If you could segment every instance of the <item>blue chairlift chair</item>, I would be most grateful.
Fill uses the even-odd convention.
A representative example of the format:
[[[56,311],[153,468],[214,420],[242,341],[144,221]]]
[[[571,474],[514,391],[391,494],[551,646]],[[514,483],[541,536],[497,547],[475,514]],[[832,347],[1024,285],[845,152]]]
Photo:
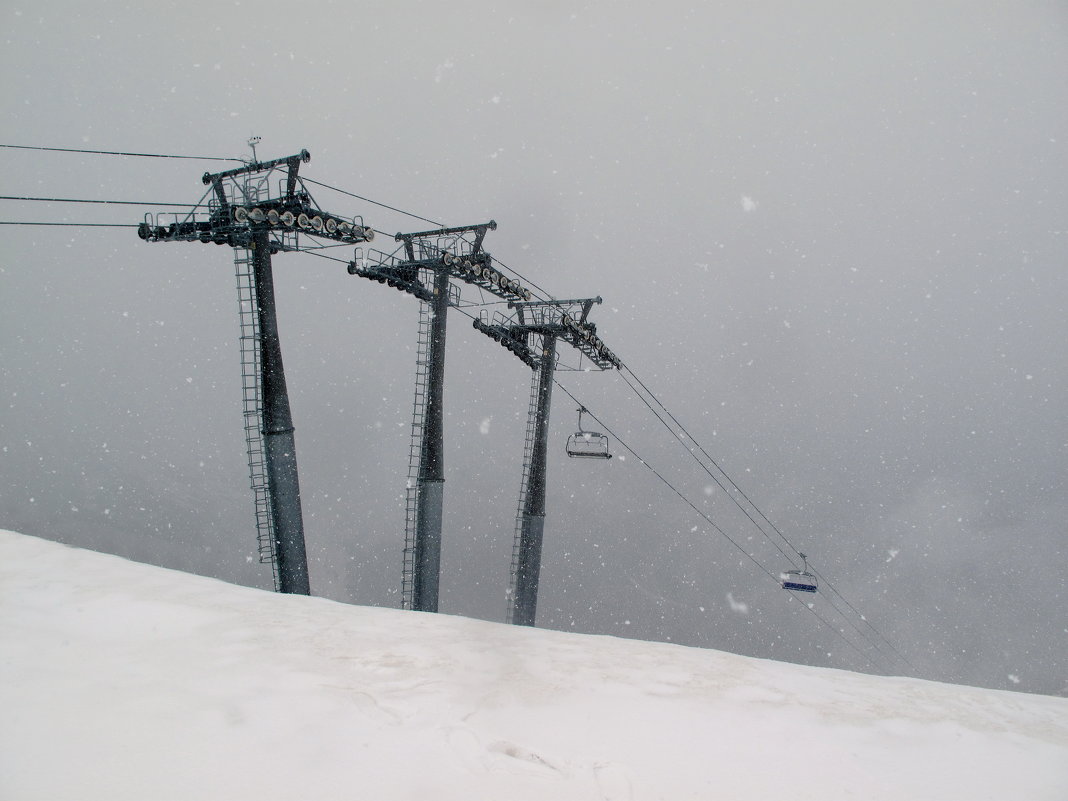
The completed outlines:
[[[786,571],[779,576],[784,589],[794,591],[815,593],[818,589],[818,584],[816,576],[807,570],[807,558],[805,554],[799,553],[804,563],[804,567],[800,570],[794,569]]]

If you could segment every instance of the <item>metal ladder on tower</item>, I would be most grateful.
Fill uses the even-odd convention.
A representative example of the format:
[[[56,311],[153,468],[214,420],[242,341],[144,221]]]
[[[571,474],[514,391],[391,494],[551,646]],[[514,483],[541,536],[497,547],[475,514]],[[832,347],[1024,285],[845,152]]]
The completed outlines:
[[[413,604],[415,569],[415,547],[419,502],[419,478],[424,452],[424,431],[430,370],[430,348],[431,304],[426,302],[419,302],[416,368],[408,476],[406,494],[405,541],[403,555],[402,580],[402,609],[411,609]]]
[[[524,515],[529,487],[534,441],[536,430],[537,403],[541,384],[541,371],[536,369],[532,371],[531,390],[528,405],[527,425],[524,446],[523,466],[514,534],[508,588],[506,597],[507,605],[506,622],[513,623],[514,601],[517,583]]]
[[[239,306],[239,336],[244,424],[249,469],[250,485],[253,492],[259,562],[271,565],[276,590],[280,589],[275,546],[274,527],[270,504],[270,492],[266,472],[262,414],[262,390],[260,382],[260,358],[258,309],[252,251],[244,248],[234,248],[235,275]]]

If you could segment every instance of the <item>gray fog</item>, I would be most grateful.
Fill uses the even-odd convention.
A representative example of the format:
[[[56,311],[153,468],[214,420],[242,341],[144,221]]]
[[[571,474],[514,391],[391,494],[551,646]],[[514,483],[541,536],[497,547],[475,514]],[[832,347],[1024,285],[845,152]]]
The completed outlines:
[[[818,593],[804,609],[619,444],[611,462],[568,460],[563,444],[578,422],[573,401],[554,390],[539,626],[667,641],[789,661],[1047,694],[1068,694],[1068,7],[1062,2],[663,2],[73,3],[2,3],[2,144],[247,159],[253,134],[260,159],[311,151],[301,175],[451,226],[497,220],[484,248],[556,298],[603,296],[591,314],[600,335],[790,540],[901,655]],[[206,244],[141,242],[132,228],[0,225],[0,527],[256,587],[272,588],[270,568],[259,564],[245,460],[232,251]],[[274,258],[282,346],[293,408],[313,594],[351,603],[398,607],[418,301],[307,253]],[[442,612],[503,621],[531,371],[453,314],[447,349]],[[200,176],[227,163],[0,148],[4,196],[144,201],[144,207],[2,200],[1,221],[136,224],[161,203],[195,203],[204,192]],[[790,567],[614,372],[557,372],[559,382],[768,570]],[[319,205],[388,232],[426,230],[427,222],[312,185]]]

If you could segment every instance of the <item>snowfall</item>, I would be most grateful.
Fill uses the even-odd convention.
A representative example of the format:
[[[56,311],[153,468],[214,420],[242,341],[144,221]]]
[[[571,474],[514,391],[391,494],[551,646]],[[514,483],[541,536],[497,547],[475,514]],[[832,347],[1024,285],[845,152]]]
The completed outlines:
[[[806,667],[675,645],[516,627],[465,618],[348,605],[316,598],[276,594],[128,561],[10,532],[0,532],[0,799],[159,800],[172,799],[509,799],[825,799],[1068,800],[1068,699]]]

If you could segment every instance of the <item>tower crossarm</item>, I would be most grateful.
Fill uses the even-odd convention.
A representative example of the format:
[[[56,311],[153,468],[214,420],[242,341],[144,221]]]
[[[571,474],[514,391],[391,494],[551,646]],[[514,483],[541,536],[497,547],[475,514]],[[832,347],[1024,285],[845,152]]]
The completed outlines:
[[[349,274],[369,279],[410,294],[428,303],[433,300],[433,270],[436,266],[435,262],[412,262],[400,260],[390,255],[373,249],[366,257],[361,248],[357,248],[356,257],[348,266]]]
[[[593,298],[561,300],[509,302],[509,307],[515,309],[518,325],[551,332],[561,341],[567,343],[585,355],[599,370],[619,369],[621,364],[617,356],[612,352],[598,335],[596,324],[587,319],[593,305],[602,303],[602,297]]]
[[[487,231],[496,230],[497,224],[493,219],[485,223],[447,228],[441,228],[427,231],[410,233],[396,233],[395,241],[403,243],[409,260],[416,260],[415,250],[417,245],[427,240],[440,240],[452,237],[458,237],[471,232],[476,236],[473,242],[469,242],[470,252],[477,253],[481,251],[481,245]]]
[[[507,301],[533,300],[533,293],[518,281],[510,278],[494,266],[494,259],[482,248],[486,233],[497,228],[496,222],[492,220],[484,223],[409,233],[397,233],[394,239],[401,245],[392,255],[374,251],[366,258],[357,253],[358,268],[367,269],[370,261],[385,266],[425,268],[445,272],[451,277],[485,291]],[[359,270],[350,266],[350,274],[362,274]]]
[[[287,186],[288,194],[292,195],[295,190],[295,183],[300,163],[308,163],[311,157],[310,152],[303,148],[300,153],[263,162],[255,160],[241,167],[218,173],[205,172],[201,179],[205,185],[220,186],[223,180],[243,175],[270,171],[278,167],[285,166],[288,171]],[[223,203],[226,197],[222,197]]]
[[[326,212],[319,208],[299,179],[299,165],[310,160],[308,150],[302,150],[299,154],[263,162],[253,161],[242,167],[218,173],[206,173],[201,177],[212,195],[207,212],[147,214],[137,230],[140,238],[147,241],[196,241],[247,248],[257,230],[270,232],[273,251],[300,250],[298,233],[344,243],[359,243],[373,240],[374,232],[359,216],[350,218]]]
[[[529,327],[513,325],[502,319],[503,316],[498,313],[493,322],[487,322],[478,318],[473,319],[473,327],[507,349],[532,369],[538,369],[538,358],[536,352],[530,346],[528,334],[533,332]]]
[[[594,302],[600,302],[600,298],[590,300],[523,303],[508,304],[517,311],[511,316],[496,312],[491,321],[484,316],[473,321],[473,327],[505,347],[532,368],[537,368],[537,355],[530,345],[530,335],[551,336],[560,341],[566,342],[582,352],[600,371],[620,367],[620,362],[596,334],[596,326],[592,322],[579,320]],[[571,305],[577,307],[572,309],[574,316],[568,311]]]

